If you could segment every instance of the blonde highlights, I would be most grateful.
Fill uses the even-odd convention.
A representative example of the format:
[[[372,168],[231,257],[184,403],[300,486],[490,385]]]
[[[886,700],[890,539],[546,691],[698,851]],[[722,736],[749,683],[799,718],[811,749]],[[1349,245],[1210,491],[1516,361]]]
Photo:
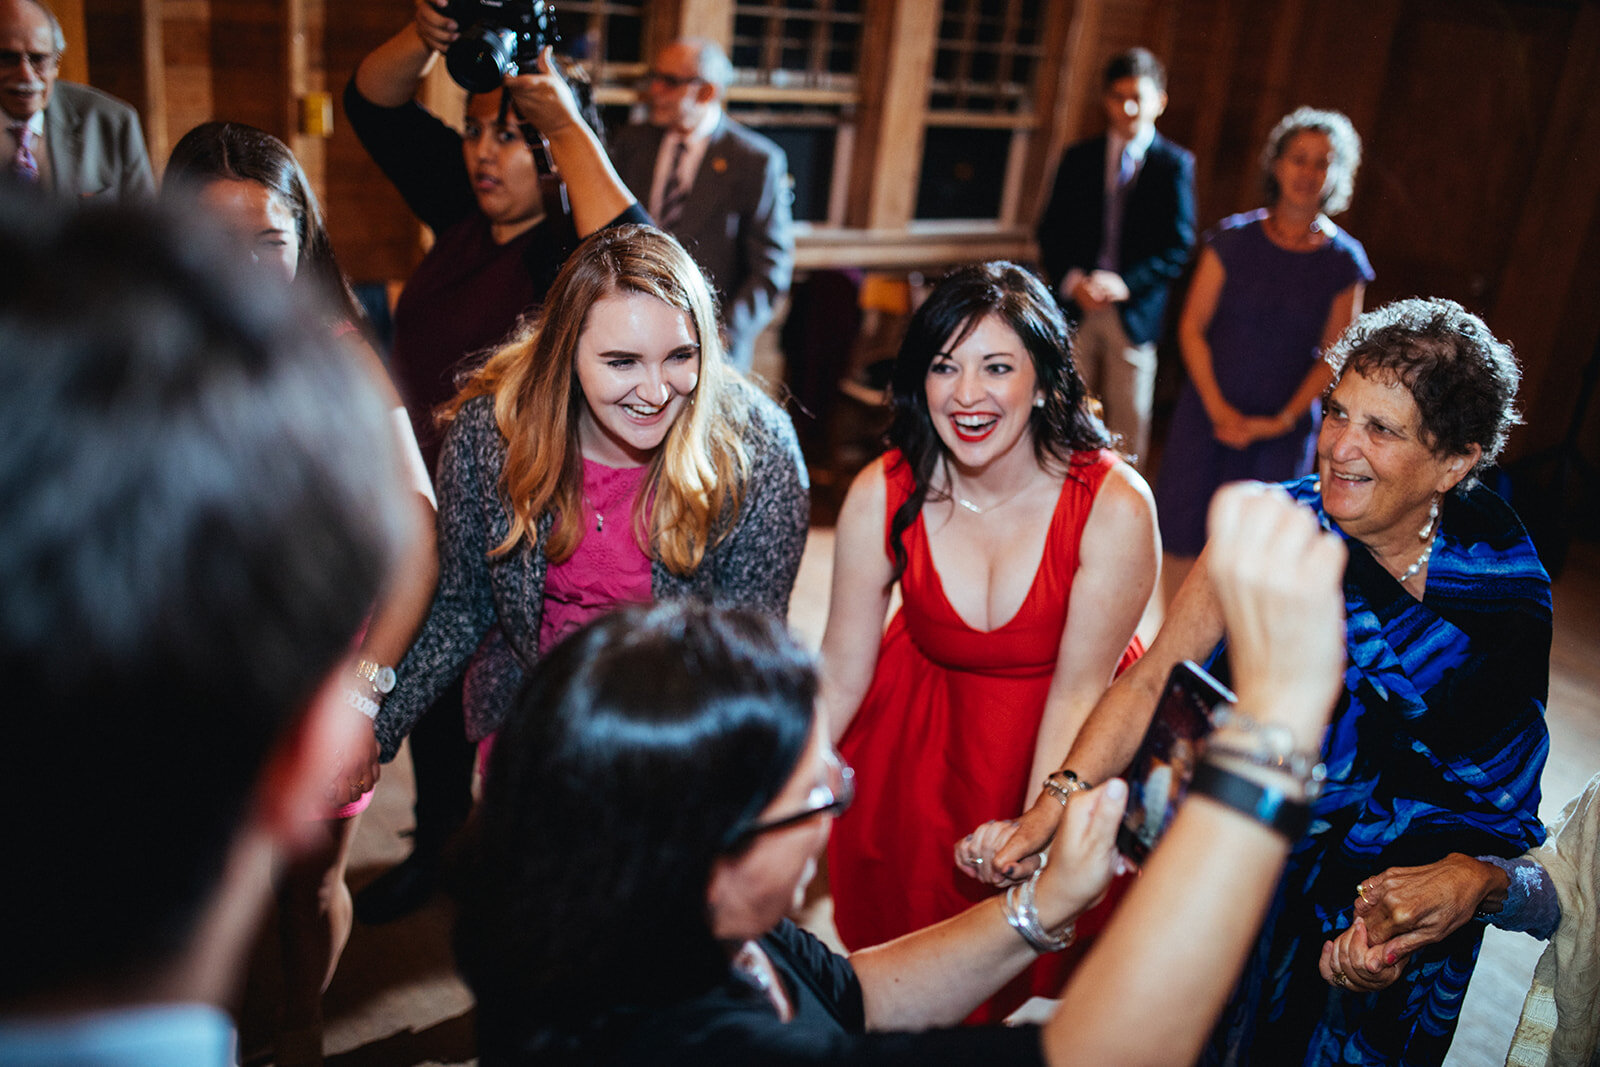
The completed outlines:
[[[741,504],[751,462],[742,442],[751,416],[739,375],[726,362],[718,330],[714,299],[697,265],[671,236],[649,226],[627,225],[603,230],[589,237],[563,266],[535,323],[495,351],[444,410],[443,418],[452,419],[471,398],[492,395],[496,425],[507,445],[500,485],[510,518],[508,536],[490,551],[491,558],[503,555],[536,533],[540,517],[548,512],[554,520],[543,553],[554,564],[570,558],[584,535],[583,468],[577,427],[585,401],[575,372],[575,359],[590,307],[609,296],[640,292],[689,314],[701,349],[698,384],[650,462],[633,509],[635,533],[646,553],[678,575],[692,574],[710,548],[727,535]]]

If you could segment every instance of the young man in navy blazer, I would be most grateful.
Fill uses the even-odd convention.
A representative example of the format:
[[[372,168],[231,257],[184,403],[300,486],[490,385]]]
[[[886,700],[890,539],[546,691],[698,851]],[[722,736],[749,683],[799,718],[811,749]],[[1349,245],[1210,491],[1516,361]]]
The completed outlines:
[[[1036,232],[1044,266],[1063,303],[1079,322],[1073,353],[1090,390],[1100,396],[1109,428],[1122,437],[1121,448],[1142,463],[1148,447],[1151,400],[1156,370],[1156,342],[1161,332],[1169,287],[1185,267],[1195,235],[1194,163],[1192,153],[1159,135],[1154,124],[1167,106],[1164,68],[1147,49],[1135,48],[1114,56],[1105,67],[1103,100],[1108,122],[1107,134],[1070,146],[1062,157],[1052,195]]]

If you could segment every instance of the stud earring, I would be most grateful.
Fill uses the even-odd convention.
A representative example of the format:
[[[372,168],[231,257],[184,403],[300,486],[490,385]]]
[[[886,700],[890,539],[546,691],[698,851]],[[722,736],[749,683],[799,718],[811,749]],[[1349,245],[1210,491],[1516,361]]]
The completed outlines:
[[[1043,408],[1045,405],[1045,397],[1041,395],[1035,397],[1033,401],[1033,407],[1038,408]]]

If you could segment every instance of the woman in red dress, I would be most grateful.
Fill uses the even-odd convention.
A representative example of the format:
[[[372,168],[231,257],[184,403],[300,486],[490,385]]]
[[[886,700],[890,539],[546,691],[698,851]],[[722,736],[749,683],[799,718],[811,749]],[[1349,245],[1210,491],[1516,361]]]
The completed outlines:
[[[1032,274],[1012,263],[962,267],[942,281],[912,319],[894,367],[891,450],[856,477],[838,521],[830,612],[822,649],[822,701],[842,755],[857,769],[857,803],[836,826],[828,852],[837,931],[849,949],[876,944],[959,913],[994,890],[966,876],[952,861],[952,845],[975,826],[1011,815],[1018,801],[1031,801],[1116,671],[1138,653],[1132,636],[1157,578],[1160,548],[1150,491],[1138,473],[1116,456],[1070,357],[1069,330],[1050,294]],[[973,1022],[1001,1018],[1034,992],[1054,995],[1072,961],[1057,956],[1035,967],[973,1015]],[[883,623],[896,583],[904,603],[884,631]]]

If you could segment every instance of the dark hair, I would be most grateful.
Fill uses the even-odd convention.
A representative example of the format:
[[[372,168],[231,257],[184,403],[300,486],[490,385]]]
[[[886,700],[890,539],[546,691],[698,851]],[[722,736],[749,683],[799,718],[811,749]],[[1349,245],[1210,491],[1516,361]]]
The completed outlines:
[[[0,1001],[94,983],[127,982],[185,949],[274,747],[350,648],[409,520],[382,404],[353,360],[330,358],[327,331],[305,323],[284,292],[252,290],[217,236],[177,216],[123,207],[57,214],[41,204],[0,203],[0,509],[0,673],[6,681],[5,743],[0,746],[0,851],[9,866]]]
[[[1357,317],[1324,357],[1335,372],[1331,388],[1349,372],[1405,385],[1419,408],[1425,443],[1439,456],[1461,455],[1476,444],[1482,449],[1481,459],[1459,485],[1463,490],[1476,484],[1477,474],[1497,460],[1511,428],[1522,421],[1514,405],[1521,373],[1510,346],[1493,335],[1483,320],[1452,300],[1441,298],[1410,298],[1393,302]]]
[[[1302,106],[1280,120],[1269,135],[1260,159],[1267,205],[1275,204],[1282,193],[1272,168],[1284,154],[1293,138],[1303,132],[1319,132],[1329,137],[1332,154],[1321,210],[1330,216],[1342,212],[1348,207],[1353,194],[1354,180],[1361,161],[1362,142],[1351,121],[1341,112]]]
[[[1103,73],[1103,88],[1108,89],[1117,81],[1126,78],[1149,78],[1159,92],[1166,92],[1166,70],[1158,59],[1146,48],[1134,47],[1114,55],[1107,63]]]
[[[817,686],[812,662],[774,618],[746,610],[716,609],[684,601],[628,608],[592,622],[567,639],[538,665],[496,744],[486,781],[478,845],[456,929],[457,960],[476,997],[484,1064],[515,1062],[531,1055],[582,1062],[585,1043],[599,1040],[603,1029],[623,1026],[628,1015],[695,996],[727,977],[729,958],[713,938],[706,907],[713,862],[782,789],[806,749]]]
[[[1035,457],[1040,464],[1059,463],[1070,473],[1078,452],[1110,447],[1115,441],[1094,410],[1071,355],[1071,330],[1054,298],[1034,274],[1013,262],[997,261],[959,267],[943,278],[910,320],[891,374],[893,418],[888,434],[889,444],[903,453],[915,478],[915,489],[891,521],[890,537],[896,580],[907,565],[903,537],[929,496],[931,479],[945,450],[928,413],[925,380],[934,358],[960,342],[985,316],[996,315],[1021,338],[1031,360],[1045,403],[1031,410],[1029,421]]]
[[[253,181],[281,199],[295,217],[299,250],[295,281],[297,287],[309,287],[344,320],[360,326],[366,319],[336,259],[319,204],[302,167],[288,146],[266,131],[241,123],[212,121],[196,126],[185,134],[173,148],[164,172],[163,194],[197,195],[204,186],[216,180]]]

